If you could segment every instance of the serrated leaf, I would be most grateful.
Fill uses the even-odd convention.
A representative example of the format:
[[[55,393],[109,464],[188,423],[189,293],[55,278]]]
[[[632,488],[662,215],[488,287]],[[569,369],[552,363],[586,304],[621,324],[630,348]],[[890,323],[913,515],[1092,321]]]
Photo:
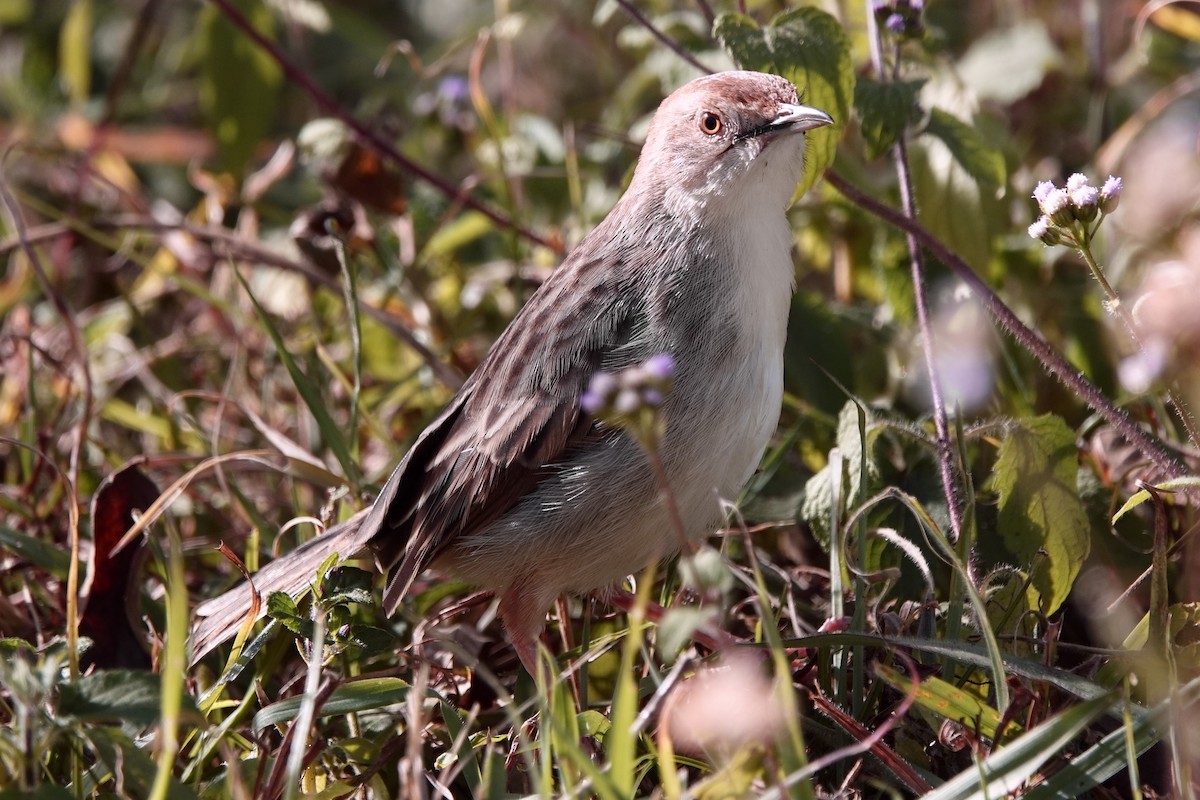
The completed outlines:
[[[357,568],[344,566],[329,571],[321,583],[321,602],[327,608],[331,606],[354,603],[361,604],[374,603],[373,580],[372,574]]]
[[[1046,416],[1022,420],[1012,428],[1000,447],[994,473],[995,487],[999,494],[998,530],[1007,548],[1028,567],[1044,613],[1053,613],[1066,598],[1090,549],[1088,520],[1077,487],[1077,456],[1074,434],[1058,416]]]
[[[268,595],[266,606],[268,615],[292,632],[299,635],[306,636],[311,635],[312,627],[312,621],[305,616],[301,615],[295,600],[285,592],[275,591]]]
[[[1000,217],[996,196],[1005,185],[1006,175],[1003,154],[988,147],[976,127],[963,121],[942,108],[933,108],[921,136],[915,137],[909,150],[920,222],[979,271],[989,263],[994,232],[991,221]]]
[[[353,681],[337,687],[318,711],[318,717],[327,717],[382,708],[406,701],[410,687],[408,683],[398,678],[385,677]],[[255,715],[252,726],[256,731],[272,725],[294,720],[305,697],[298,696],[273,703],[263,708]]]
[[[834,482],[840,480],[846,482],[840,493],[844,508],[851,508],[874,491],[879,474],[878,468],[869,449],[875,438],[870,431],[871,413],[867,412],[868,443],[867,466],[868,487],[863,488],[859,466],[862,458],[863,444],[859,429],[859,405],[852,400],[846,403],[839,413],[837,443],[845,473],[840,476],[834,473],[836,466],[833,460],[809,479],[806,485],[800,516],[808,525],[822,547],[828,548],[832,533],[830,526],[833,508]]]
[[[869,158],[877,158],[886,153],[904,132],[909,123],[913,121],[919,110],[917,99],[924,80],[888,82],[881,82],[865,77],[859,78],[854,88],[854,107],[860,121],[860,126]]]
[[[804,173],[800,185],[800,192],[808,190],[833,162],[840,133],[848,118],[853,96],[855,79],[849,39],[836,19],[816,8],[802,7],[779,14],[763,29],[750,18],[739,14],[722,14],[714,22],[713,35],[741,67],[781,75],[794,83],[800,90],[804,103],[823,110],[834,118],[835,125],[807,132]]]
[[[995,189],[1004,185],[1006,178],[1005,162],[1002,154],[988,147],[976,129],[944,110],[935,108],[931,110],[924,132],[937,138],[945,144],[956,161],[981,185]]]

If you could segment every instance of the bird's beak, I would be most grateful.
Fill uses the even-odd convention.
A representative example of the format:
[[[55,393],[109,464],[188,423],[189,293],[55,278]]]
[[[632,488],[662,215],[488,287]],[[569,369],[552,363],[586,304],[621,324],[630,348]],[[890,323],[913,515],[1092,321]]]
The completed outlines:
[[[778,114],[773,120],[756,128],[742,132],[735,139],[739,141],[757,137],[765,137],[771,139],[780,134],[799,133],[835,123],[827,113],[818,109],[802,105],[784,103],[779,106]]]
[[[825,112],[815,108],[797,104],[781,104],[779,112],[775,119],[767,126],[766,132],[786,131],[791,132],[801,132],[810,130],[820,127],[834,124],[834,120]]]

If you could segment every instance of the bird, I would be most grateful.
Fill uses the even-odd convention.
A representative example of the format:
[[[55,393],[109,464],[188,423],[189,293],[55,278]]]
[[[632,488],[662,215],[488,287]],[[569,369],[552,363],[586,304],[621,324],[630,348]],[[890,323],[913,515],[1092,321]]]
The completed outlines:
[[[688,537],[696,539],[723,523],[722,498],[732,498],[753,474],[778,423],[783,390],[783,353],[794,278],[791,231],[786,214],[803,171],[806,132],[834,122],[825,111],[801,104],[795,84],[777,75],[740,70],[715,73],[689,81],[664,99],[654,114],[628,188],[608,214],[538,287],[440,415],[419,435],[369,508],[268,564],[252,577],[256,590],[300,592],[332,553],[343,559],[368,551],[389,575],[382,604],[389,616],[397,610],[418,574],[432,565],[496,595],[506,634],[528,673],[537,676],[537,645],[549,610],[560,595],[604,590],[681,547],[647,455],[626,431],[587,414],[580,401],[594,375],[619,373],[665,353],[673,366],[672,387],[658,409],[663,425],[658,454]],[[193,663],[239,629],[249,609],[247,588],[238,586],[199,606],[191,639]]]

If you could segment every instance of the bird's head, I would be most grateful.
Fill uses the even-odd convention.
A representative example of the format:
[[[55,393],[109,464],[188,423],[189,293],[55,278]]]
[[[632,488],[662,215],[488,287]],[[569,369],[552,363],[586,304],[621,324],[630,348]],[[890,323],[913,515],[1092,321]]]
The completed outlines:
[[[834,122],[824,111],[800,104],[795,86],[780,76],[748,71],[730,71],[698,78],[681,87],[664,100],[653,117],[631,189],[662,193],[666,202],[682,211],[699,213],[710,204],[734,197],[785,208],[804,167],[804,132]]]

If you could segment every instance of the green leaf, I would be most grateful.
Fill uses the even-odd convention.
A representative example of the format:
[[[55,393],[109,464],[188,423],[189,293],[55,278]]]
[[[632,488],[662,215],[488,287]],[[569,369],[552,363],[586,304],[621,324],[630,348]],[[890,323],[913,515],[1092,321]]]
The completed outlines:
[[[76,795],[62,787],[44,784],[27,790],[17,789],[7,789],[0,792],[0,800],[76,800]]]
[[[789,648],[828,648],[833,649],[857,646],[888,648],[904,647],[939,657],[947,658],[971,666],[991,670],[992,664],[988,649],[980,645],[917,637],[884,637],[870,634],[842,633],[817,634],[784,640],[781,644]],[[1066,670],[1049,667],[1037,661],[1001,654],[1003,672],[1033,681],[1042,681],[1078,698],[1090,700],[1108,693],[1108,688]]]
[[[836,120],[834,125],[807,133],[805,167],[799,191],[807,191],[833,162],[840,133],[848,118],[853,96],[855,79],[849,39],[835,18],[815,8],[803,7],[778,14],[766,28],[760,28],[751,18],[737,14],[722,14],[714,22],[713,35],[741,67],[780,75],[791,81],[799,88],[804,102],[830,114]]]
[[[933,109],[923,133],[912,140],[909,152],[919,221],[978,271],[984,269],[992,257],[992,243],[996,233],[994,221],[1002,216],[997,196],[1006,182],[1003,155],[988,148],[976,128],[962,121],[944,109]]]
[[[1002,187],[1006,179],[1005,161],[1002,154],[988,147],[976,129],[945,110],[935,108],[931,111],[924,133],[937,138],[946,145],[954,159],[982,186],[994,189]]]
[[[1192,476],[1187,476],[1170,480],[1154,485],[1157,490],[1164,492],[1173,492],[1180,489],[1193,488],[1200,488],[1200,477]],[[1150,499],[1152,494],[1147,490],[1143,489],[1132,495],[1112,517],[1112,524],[1116,524],[1126,513]],[[3,529],[0,529],[1,534]]]
[[[411,685],[396,677],[383,677],[353,681],[337,687],[318,711],[318,717],[327,717],[382,708],[399,703],[405,702]],[[269,726],[294,720],[304,699],[298,696],[273,703],[263,708],[255,715],[252,726],[257,731]]]
[[[1047,72],[1062,63],[1062,57],[1041,20],[1029,19],[1009,28],[990,32],[977,39],[957,65],[960,78],[979,99],[998,102],[1007,105],[1026,96],[1041,85]]]
[[[1013,427],[1000,447],[994,473],[995,487],[999,494],[998,530],[1007,548],[1028,567],[1044,613],[1053,613],[1065,600],[1090,549],[1089,527],[1085,510],[1077,488],[1077,458],[1074,434],[1060,418],[1050,415],[1020,421]]]
[[[315,382],[302,371],[288,350],[281,335],[268,314],[255,296],[242,273],[235,267],[234,274],[254,306],[263,327],[270,337],[282,362],[287,370],[296,388],[314,419],[322,436],[334,454],[351,484],[357,485],[360,477],[357,465],[351,454],[345,437],[340,426],[335,422]]]
[[[59,713],[83,721],[115,721],[128,722],[138,725],[148,725],[157,721],[160,713],[160,679],[152,673],[132,670],[101,670],[82,677],[74,684],[64,684],[60,690]]]
[[[196,29],[201,45],[202,69],[199,87],[201,106],[218,146],[220,168],[240,176],[273,122],[282,78],[280,66],[214,6],[206,4],[199,11]],[[273,25],[273,17],[265,5],[257,0],[240,0],[234,4],[246,17],[257,31],[270,38]]]
[[[1170,725],[1170,717],[1173,713],[1177,719],[1189,719],[1200,699],[1200,678],[1182,687],[1175,696],[1155,707],[1152,712],[1135,716],[1129,721],[1128,732],[1125,727],[1117,728],[1087,750],[1075,756],[1045,781],[1033,788],[1025,797],[1031,800],[1068,800],[1088,796],[1088,792],[1129,767],[1129,750],[1140,756],[1163,738]],[[1127,734],[1132,740],[1132,747],[1127,740]]]
[[[1055,716],[1006,745],[996,750],[985,760],[964,770],[952,779],[926,795],[924,800],[960,800],[1002,797],[1021,788],[1022,784],[1035,775],[1044,763],[1059,754],[1089,725],[1113,705],[1114,697],[1105,695],[1079,704]]]
[[[977,696],[956,687],[948,682],[936,677],[922,678],[916,694],[916,703],[939,716],[959,723],[971,730],[976,730],[990,740],[994,740],[1001,721],[1001,714]],[[881,664],[874,669],[881,679],[902,693],[908,693],[912,681],[907,675]],[[1005,728],[1006,740],[1021,731],[1020,723],[1010,722]]]
[[[321,583],[321,603],[326,609],[336,605],[351,604],[370,604],[374,602],[373,581],[372,574],[358,568],[342,566],[329,571]]]
[[[138,747],[136,743],[118,729],[98,726],[90,726],[87,733],[89,747],[95,754],[82,782],[82,797],[105,797],[104,793],[96,790],[118,776],[123,790],[120,797],[162,797],[166,800],[191,800],[197,797],[195,790],[185,785],[173,776],[165,782],[165,792],[156,796],[153,788],[157,766],[150,756],[152,749]]]
[[[91,78],[91,37],[93,29],[93,0],[75,0],[60,29],[59,38],[59,68],[60,78],[73,105],[77,107],[85,103],[90,92]]]
[[[36,566],[49,572],[57,577],[65,579],[68,570],[70,559],[69,553],[59,547],[44,540],[26,535],[7,527],[0,526],[0,547],[11,551]]]
[[[311,638],[312,628],[312,620],[301,614],[294,599],[284,591],[274,591],[269,594],[267,600],[267,613],[272,619],[276,620],[293,633]]]
[[[885,154],[899,138],[917,115],[919,108],[917,99],[924,80],[888,82],[881,82],[861,76],[854,87],[854,107],[860,121],[860,126],[869,158],[877,158]]]
[[[0,26],[15,28],[25,23],[31,15],[33,0],[0,0]]]
[[[863,487],[859,465],[862,460],[863,443],[859,428],[859,404],[852,399],[846,403],[839,413],[838,423],[837,446],[842,456],[841,463],[848,466],[843,476],[835,474],[836,464],[833,459],[806,483],[800,514],[822,546],[827,549],[832,539],[831,523],[835,493],[834,486],[836,481],[846,481],[840,492],[844,508],[852,508],[876,489],[880,472],[871,451],[876,435],[871,430],[872,416],[867,412],[868,449],[866,462],[868,487]]]

